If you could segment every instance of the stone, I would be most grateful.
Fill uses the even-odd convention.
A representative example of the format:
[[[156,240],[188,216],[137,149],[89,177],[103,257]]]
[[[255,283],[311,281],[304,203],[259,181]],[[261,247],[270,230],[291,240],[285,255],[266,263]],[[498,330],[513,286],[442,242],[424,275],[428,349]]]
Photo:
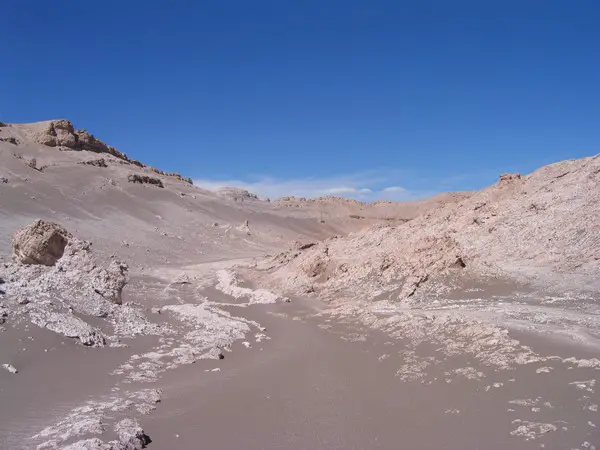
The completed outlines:
[[[43,220],[37,220],[26,227],[18,231],[13,238],[13,258],[18,262],[22,264],[34,264],[52,266],[62,257],[66,246],[71,235],[61,226],[55,223]]]
[[[128,265],[114,259],[106,269],[97,267],[90,272],[93,291],[115,304],[122,304],[122,291],[127,282]]]
[[[118,422],[115,426],[115,431],[120,442],[125,446],[125,450],[140,450],[146,447],[152,440],[144,433],[144,431],[138,423],[138,422],[132,419],[127,418]]]
[[[15,138],[11,136],[10,137],[2,138],[0,138],[0,141],[5,142],[7,142],[14,145],[18,145],[19,143],[19,141]]]
[[[185,273],[181,273],[181,274],[177,276],[175,280],[174,279],[173,284],[190,284],[190,280],[187,274]]]
[[[465,268],[466,266],[466,264],[463,258],[459,256],[457,256],[456,261],[453,263],[452,263],[450,267],[457,268]]]
[[[13,374],[17,374],[18,372],[18,371],[13,365],[9,364],[2,364],[2,367],[9,372]]]

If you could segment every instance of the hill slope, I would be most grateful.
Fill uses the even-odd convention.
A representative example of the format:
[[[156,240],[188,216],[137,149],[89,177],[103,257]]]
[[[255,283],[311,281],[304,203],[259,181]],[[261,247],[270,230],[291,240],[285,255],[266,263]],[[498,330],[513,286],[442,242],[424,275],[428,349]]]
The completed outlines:
[[[463,277],[500,278],[534,285],[540,288],[597,292],[600,288],[600,201],[600,155],[579,160],[564,161],[544,167],[527,176],[503,175],[497,184],[469,196],[461,201],[435,208],[403,224],[387,226],[383,225],[338,239],[330,239],[292,257],[289,253],[265,263],[274,276],[282,280],[282,288],[301,292],[317,288],[321,293],[352,292],[368,297],[382,289],[403,287],[395,298],[405,300],[429,282],[447,275]]]

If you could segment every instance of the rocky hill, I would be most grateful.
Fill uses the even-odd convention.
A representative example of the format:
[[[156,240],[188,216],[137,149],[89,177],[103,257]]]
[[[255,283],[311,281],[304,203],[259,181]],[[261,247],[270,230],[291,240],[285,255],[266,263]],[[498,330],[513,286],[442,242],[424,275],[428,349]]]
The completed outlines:
[[[264,263],[270,278],[279,280],[279,288],[293,292],[316,292],[333,296],[343,293],[362,298],[380,297],[382,290],[389,293],[389,298],[404,301],[428,286],[448,279],[501,279],[546,290],[596,292],[600,291],[600,190],[600,155],[579,160],[564,161],[543,167],[529,175],[510,174],[502,175],[496,184],[486,189],[464,196],[457,201],[441,203],[405,223],[378,226],[344,237],[325,240],[303,251],[292,249]]]

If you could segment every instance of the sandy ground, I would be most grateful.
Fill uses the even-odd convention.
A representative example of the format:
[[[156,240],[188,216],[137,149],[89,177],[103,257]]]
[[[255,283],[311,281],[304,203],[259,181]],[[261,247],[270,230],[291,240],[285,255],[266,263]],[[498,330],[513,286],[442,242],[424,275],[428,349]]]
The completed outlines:
[[[209,302],[226,313],[255,324],[228,348],[224,359],[198,360],[194,363],[152,367],[155,377],[132,381],[131,372],[118,375],[113,372],[136,356],[160,350],[162,337],[150,336],[128,340],[129,347],[100,349],[87,348],[36,327],[6,329],[1,338],[18,342],[24,350],[2,346],[0,357],[12,361],[20,373],[0,372],[0,418],[0,449],[35,448],[41,441],[31,437],[54,423],[59,423],[76,408],[88,401],[100,402],[146,389],[158,389],[161,394],[155,410],[147,415],[132,410],[152,440],[150,448],[196,449],[200,445],[212,448],[415,448],[476,449],[591,448],[599,442],[597,380],[600,366],[594,363],[595,350],[573,343],[566,345],[528,333],[512,334],[539,356],[527,363],[500,369],[490,366],[469,352],[447,357],[435,342],[422,341],[415,349],[406,338],[348,315],[339,317],[339,309],[313,298],[292,298],[290,303],[249,304],[247,296],[236,298],[220,291],[214,281],[174,287],[162,307]],[[148,294],[164,292],[165,287],[158,279],[147,276],[139,280]],[[129,411],[106,411],[101,421],[107,424]],[[164,312],[154,318],[174,326],[176,317]],[[206,273],[229,265],[224,262],[200,267]],[[65,440],[64,444],[94,435],[83,432]],[[253,284],[242,280],[237,286],[255,292]],[[113,437],[109,427],[100,436],[106,440]],[[380,317],[390,317],[389,310]]]
[[[168,375],[159,384],[164,393],[163,406],[145,422],[153,432],[154,445],[163,448],[195,449],[199,442],[211,448],[326,448],[337,449],[352,448],[493,449],[574,448],[585,443],[599,442],[600,434],[595,427],[596,413],[584,407],[598,401],[599,395],[569,384],[596,376],[598,371],[568,367],[561,363],[537,364],[516,370],[489,372],[474,379],[456,373],[444,374],[475,365],[469,358],[453,358],[428,372],[426,381],[403,382],[397,375],[404,346],[383,333],[360,327],[333,326],[322,318],[314,317],[314,309],[323,306],[311,300],[295,299],[293,303],[254,307],[244,315],[266,326],[271,339],[261,343],[248,338],[251,348],[238,344],[231,356],[222,361],[197,364]],[[574,349],[552,345],[553,354],[574,355]],[[545,351],[545,342],[530,336],[523,336],[524,340]],[[543,433],[545,424],[557,427],[557,431]],[[579,352],[579,357],[591,356],[585,352]],[[429,352],[423,351],[420,357],[427,357]],[[589,398],[581,402],[585,392]]]

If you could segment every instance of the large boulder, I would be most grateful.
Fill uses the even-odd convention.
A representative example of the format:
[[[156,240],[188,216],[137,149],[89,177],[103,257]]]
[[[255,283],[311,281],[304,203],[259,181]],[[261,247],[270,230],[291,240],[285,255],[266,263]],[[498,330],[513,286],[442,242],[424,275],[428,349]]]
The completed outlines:
[[[34,264],[52,266],[62,257],[66,246],[71,235],[61,226],[55,223],[43,220],[37,220],[26,227],[18,231],[13,238],[13,258],[18,262],[24,264]]]
[[[59,120],[57,121],[53,121],[48,124],[47,128],[35,135],[34,140],[41,144],[53,147],[60,146],[71,148],[75,148],[77,145],[77,137],[73,126],[68,120]]]

